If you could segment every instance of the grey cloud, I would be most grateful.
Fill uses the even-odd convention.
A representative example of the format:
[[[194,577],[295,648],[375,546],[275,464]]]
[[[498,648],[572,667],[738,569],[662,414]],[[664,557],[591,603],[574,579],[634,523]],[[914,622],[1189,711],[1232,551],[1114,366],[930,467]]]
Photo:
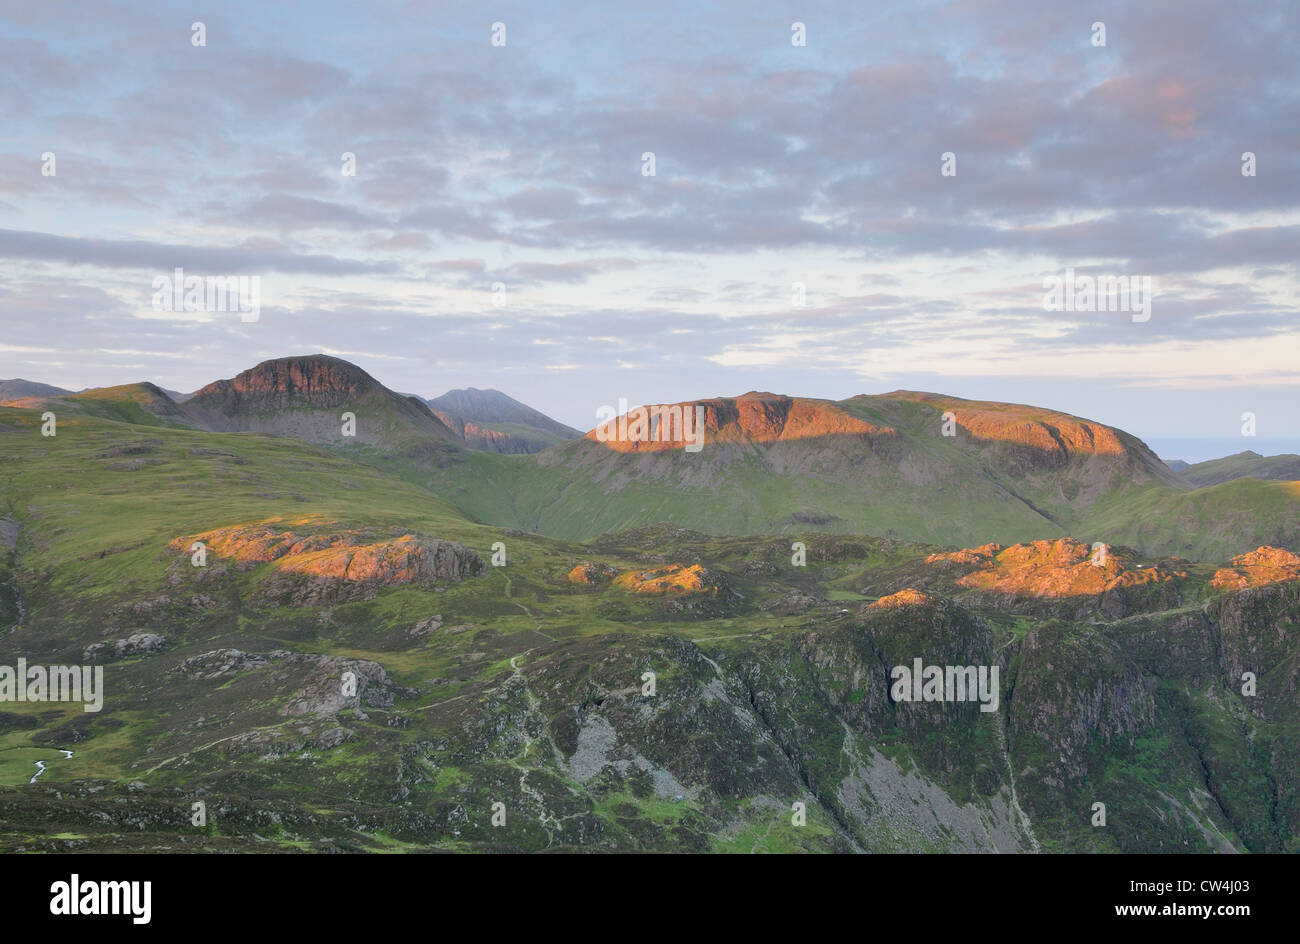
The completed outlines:
[[[0,229],[0,258],[59,262],[72,265],[90,265],[103,267],[169,270],[177,266],[217,273],[253,273],[270,271],[332,275],[393,272],[395,267],[388,263],[367,263],[328,256],[249,248],[191,246],[142,241],[78,238],[35,232]]]

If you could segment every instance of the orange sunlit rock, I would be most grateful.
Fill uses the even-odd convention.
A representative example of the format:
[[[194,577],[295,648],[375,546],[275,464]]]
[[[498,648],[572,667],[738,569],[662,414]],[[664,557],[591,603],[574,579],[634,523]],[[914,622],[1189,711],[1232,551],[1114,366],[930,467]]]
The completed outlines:
[[[1104,555],[1096,554],[1089,544],[1069,538],[1043,540],[1009,546],[987,556],[980,552],[998,545],[960,552],[984,561],[977,569],[959,578],[956,584],[965,588],[1032,597],[1061,598],[1098,595],[1113,589],[1167,581],[1187,575],[1186,571],[1157,566],[1139,567],[1135,560],[1108,547]],[[931,558],[950,558],[954,555],[932,555]]]
[[[605,564],[596,562],[583,562],[572,568],[567,574],[567,578],[570,582],[589,585],[609,582],[616,572],[613,568]]]
[[[195,541],[202,541],[215,557],[250,563],[272,563],[282,572],[344,581],[401,584],[438,577],[456,579],[481,572],[483,562],[466,548],[452,542],[432,541],[409,534],[382,540],[371,540],[358,531],[318,529],[305,533],[284,529],[279,521],[236,525],[175,539],[168,544],[171,548],[188,552]]]
[[[1002,544],[990,543],[971,549],[963,549],[953,552],[942,552],[929,555],[925,560],[926,564],[947,563],[981,565],[989,562],[1000,552],[1005,548]]]
[[[912,588],[908,588],[889,595],[883,596],[867,607],[867,611],[881,609],[892,609],[910,606],[930,606],[935,605],[937,601],[932,597],[918,590]]]
[[[895,391],[890,397],[926,403],[940,410],[953,412],[957,426],[966,431],[975,439],[1021,445],[1067,457],[1071,455],[1124,455],[1128,450],[1117,432],[1112,428],[1063,413],[1039,408],[1009,404],[998,404],[996,409],[990,409],[989,405],[934,394],[909,391]]]
[[[602,443],[612,450],[626,453],[680,450],[696,429],[697,405],[703,408],[703,443],[729,442],[776,443],[824,436],[863,435],[897,435],[893,428],[878,426],[855,417],[831,402],[790,397],[768,393],[750,392],[736,398],[719,398],[675,404],[641,406],[586,433],[586,439]]]
[[[723,589],[723,583],[719,577],[698,564],[687,566],[675,564],[653,569],[626,571],[613,578],[614,585],[638,594],[661,595],[680,595],[704,593],[717,594]]]
[[[1211,586],[1217,589],[1240,589],[1265,585],[1300,578],[1300,556],[1286,550],[1270,546],[1261,546],[1255,550],[1232,559],[1227,567],[1219,569],[1211,579]]]

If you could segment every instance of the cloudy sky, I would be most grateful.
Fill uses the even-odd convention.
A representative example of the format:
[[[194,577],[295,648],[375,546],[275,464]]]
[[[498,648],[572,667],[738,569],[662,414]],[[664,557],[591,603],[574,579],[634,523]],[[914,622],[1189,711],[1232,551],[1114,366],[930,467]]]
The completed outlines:
[[[1047,405],[1130,429],[1168,458],[1202,458],[1242,449],[1300,452],[1300,3],[1143,0],[1131,3],[954,2],[516,3],[145,3],[0,1],[0,373],[76,388],[148,379],[185,392],[271,357],[324,351],[357,362],[393,389],[433,396],[456,386],[496,387],[579,428],[591,428],[600,404],[690,399],[760,389],[832,398],[904,388]],[[1044,310],[1044,279],[1072,267],[1081,274],[1151,277],[1155,292],[1149,317]],[[256,324],[224,312],[154,311],[153,279],[181,266],[188,275],[259,277],[263,308]],[[1257,415],[1257,440],[1239,435],[1245,411]],[[806,46],[792,45],[792,23],[805,23]],[[955,177],[941,174],[944,152],[955,154]],[[1255,154],[1255,177],[1241,173],[1245,151]],[[204,23],[206,46],[193,45],[194,22]],[[493,22],[505,24],[505,45],[493,45]],[[343,152],[355,154],[355,177],[343,173]]]

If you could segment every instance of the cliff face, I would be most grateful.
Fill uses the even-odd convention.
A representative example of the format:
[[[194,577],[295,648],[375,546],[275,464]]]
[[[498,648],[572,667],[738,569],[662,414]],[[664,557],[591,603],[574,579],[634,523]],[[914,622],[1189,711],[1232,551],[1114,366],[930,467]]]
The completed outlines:
[[[585,438],[620,453],[660,452],[683,449],[688,433],[702,434],[704,444],[774,444],[830,436],[848,436],[893,435],[894,430],[872,424],[849,414],[831,402],[789,397],[770,393],[750,392],[736,398],[717,398],[672,404],[642,406],[587,433]],[[696,415],[703,415],[702,429],[696,430]]]
[[[342,406],[377,386],[378,382],[358,367],[340,359],[324,356],[305,356],[266,361],[227,380],[218,380],[198,390],[190,400],[197,405],[212,405],[224,411],[234,412],[244,409],[262,410],[304,405],[331,408]]]
[[[469,448],[513,455],[536,453],[542,447],[532,440],[506,432],[485,427],[444,410],[432,409],[433,414],[458,436]]]

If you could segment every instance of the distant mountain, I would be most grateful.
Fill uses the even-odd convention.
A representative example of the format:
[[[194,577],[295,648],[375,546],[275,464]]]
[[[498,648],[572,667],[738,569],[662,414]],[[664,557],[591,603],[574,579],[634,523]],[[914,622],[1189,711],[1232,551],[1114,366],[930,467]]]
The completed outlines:
[[[294,437],[318,443],[344,444],[354,442],[389,448],[408,446],[421,441],[458,442],[460,437],[416,398],[401,396],[382,385],[364,370],[344,360],[324,355],[308,355],[265,361],[231,379],[219,380],[202,388],[183,404],[184,412],[204,428],[217,431],[252,431]],[[355,415],[355,440],[343,434],[343,413]]]
[[[692,453],[680,442],[645,441],[634,410],[577,440],[545,450],[525,463],[477,462],[438,469],[431,487],[481,521],[583,541],[604,533],[661,522],[715,534],[862,533],[942,544],[1012,543],[1070,535],[1085,541],[1120,542],[1151,554],[1175,554],[1194,559],[1222,559],[1264,544],[1300,549],[1300,496],[1281,483],[1251,483],[1257,487],[1196,490],[1137,438],[1121,430],[1060,412],[1025,405],[972,401],[928,393],[899,391],[833,402],[758,392],[670,405],[665,423],[703,409],[703,447]]]
[[[16,379],[0,380],[0,402],[29,397],[55,397],[62,396],[72,393],[72,391],[46,384],[15,378]]]
[[[1165,460],[1165,464],[1173,471],[1180,474],[1184,473],[1189,467],[1189,463],[1182,460]]]
[[[581,437],[581,432],[558,422],[497,390],[469,388],[449,391],[439,397],[425,401],[434,413],[472,448],[508,454],[534,453],[554,445]]]
[[[1223,458],[1197,463],[1186,467],[1182,473],[1187,480],[1197,486],[1208,486],[1246,477],[1267,481],[1300,481],[1300,455],[1291,454],[1264,456],[1252,451],[1246,451]]]

